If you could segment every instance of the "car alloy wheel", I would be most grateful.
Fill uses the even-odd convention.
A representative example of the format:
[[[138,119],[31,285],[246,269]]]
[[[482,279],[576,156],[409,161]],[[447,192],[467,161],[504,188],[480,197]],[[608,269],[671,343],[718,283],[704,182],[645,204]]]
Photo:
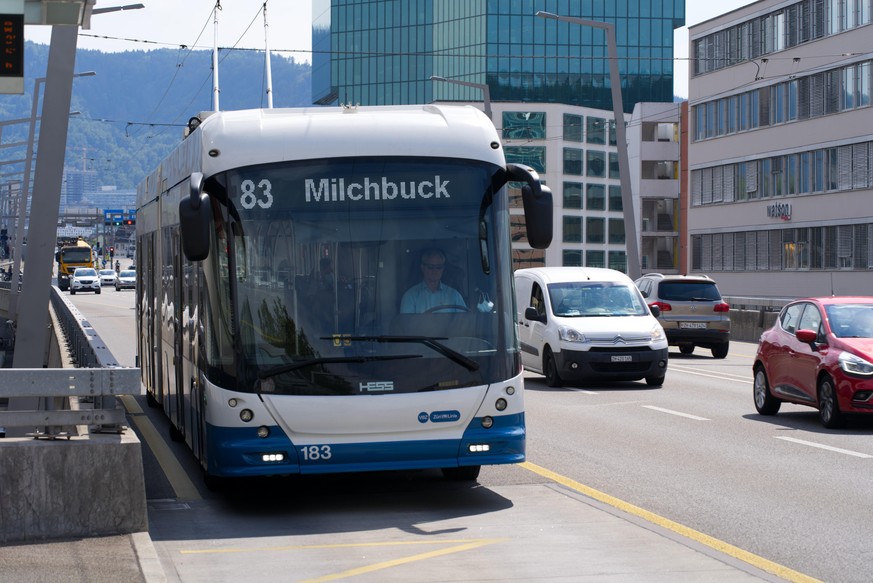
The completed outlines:
[[[844,421],[839,406],[835,388],[833,381],[830,377],[826,376],[820,380],[818,388],[819,410],[819,414],[822,425],[827,428],[837,428],[842,426]]]
[[[759,365],[755,369],[753,389],[753,393],[756,409],[759,414],[768,416],[777,414],[781,406],[781,401],[772,396],[769,389],[769,385],[766,373],[763,366]]]

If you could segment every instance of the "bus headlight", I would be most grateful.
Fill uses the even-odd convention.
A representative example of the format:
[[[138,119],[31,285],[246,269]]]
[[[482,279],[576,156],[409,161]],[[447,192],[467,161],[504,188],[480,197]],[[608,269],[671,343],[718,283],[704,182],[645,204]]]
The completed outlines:
[[[481,424],[483,428],[488,429],[492,427],[493,425],[493,418],[490,416],[486,416],[481,419]]]
[[[269,437],[270,431],[268,427],[264,426],[260,426],[257,430],[257,434],[259,438],[265,438]]]
[[[253,412],[249,409],[243,409],[240,413],[240,419],[244,422],[251,422],[254,416]]]
[[[503,398],[498,398],[495,403],[495,408],[499,411],[504,411],[507,407],[507,401]]]

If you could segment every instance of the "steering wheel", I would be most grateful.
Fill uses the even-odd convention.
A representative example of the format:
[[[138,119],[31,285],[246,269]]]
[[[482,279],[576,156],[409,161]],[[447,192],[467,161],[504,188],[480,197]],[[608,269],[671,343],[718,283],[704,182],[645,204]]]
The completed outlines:
[[[439,311],[448,310],[463,312],[469,312],[469,307],[462,305],[453,305],[449,304],[447,305],[440,305],[432,307],[424,311],[425,314],[432,313]]]

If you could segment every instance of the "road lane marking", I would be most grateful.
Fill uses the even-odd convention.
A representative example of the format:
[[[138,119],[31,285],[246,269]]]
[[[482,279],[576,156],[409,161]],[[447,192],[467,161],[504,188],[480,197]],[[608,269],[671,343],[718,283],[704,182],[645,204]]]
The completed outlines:
[[[873,455],[871,455],[826,445],[794,438],[781,436],[773,436],[777,439],[791,442],[843,454],[866,459],[873,458]]]
[[[669,414],[687,418],[700,421],[709,421],[710,419],[676,411],[655,406],[647,405],[643,405],[643,408],[645,408]]]
[[[149,419],[132,395],[121,395],[119,397],[129,416],[137,427],[144,439],[151,449],[177,497],[184,500],[200,500],[201,497],[197,488],[189,478],[176,457],[161,437],[157,429]]]
[[[522,462],[521,467],[591,498],[678,534],[759,569],[775,575],[793,583],[822,583],[821,581],[759,556],[646,510],[594,489],[561,475],[529,462]]]
[[[753,379],[727,373],[717,374],[702,373],[690,368],[685,368],[671,364],[667,366],[669,371],[674,369],[680,372],[687,374],[722,380],[728,380],[748,384],[753,384]]]
[[[485,546],[506,542],[511,539],[505,538],[493,539],[465,539],[406,541],[393,541],[366,543],[349,543],[314,545],[302,545],[267,547],[245,549],[239,548],[190,550],[181,550],[180,554],[242,553],[305,550],[342,549],[353,548],[402,546],[443,544],[454,545],[427,552],[376,563],[314,578],[305,580],[300,583],[320,583],[348,578],[387,569],[398,566],[475,549]]]

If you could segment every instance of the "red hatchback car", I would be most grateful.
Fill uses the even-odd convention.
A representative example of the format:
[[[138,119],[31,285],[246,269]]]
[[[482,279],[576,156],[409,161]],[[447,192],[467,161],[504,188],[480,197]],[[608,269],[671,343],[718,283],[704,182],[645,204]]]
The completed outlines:
[[[873,413],[873,297],[847,297],[802,298],[783,307],[774,326],[761,335],[753,368],[754,376],[753,392],[756,409],[761,415],[776,415],[783,401],[817,407],[822,424],[829,428],[841,427],[846,413]]]

